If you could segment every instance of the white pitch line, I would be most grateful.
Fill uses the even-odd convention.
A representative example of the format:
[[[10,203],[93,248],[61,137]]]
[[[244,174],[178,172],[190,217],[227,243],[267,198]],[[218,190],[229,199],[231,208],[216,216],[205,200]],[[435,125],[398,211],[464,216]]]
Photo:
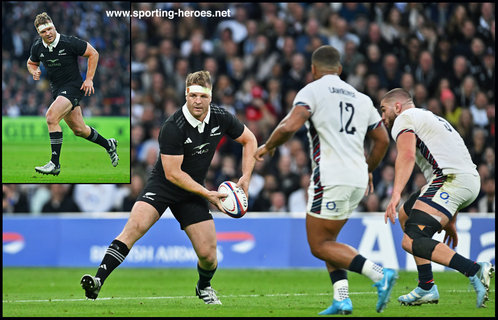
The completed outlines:
[[[319,293],[313,294],[305,293],[283,294],[285,293],[277,294],[261,294],[239,295],[219,295],[219,297],[228,298],[236,298],[259,297],[283,297],[306,296],[331,296],[334,294],[331,292],[329,293]],[[98,300],[147,300],[170,299],[175,299],[198,298],[195,296],[164,296],[162,297],[106,297],[98,298]],[[89,299],[42,299],[40,300],[3,300],[3,303],[22,303],[45,302],[64,302],[85,301]],[[372,295],[377,293],[373,291],[371,292],[350,292],[349,295]],[[470,292],[473,290],[446,290],[444,292],[453,293],[457,293]],[[493,290],[488,291],[491,292],[495,292],[494,288]]]

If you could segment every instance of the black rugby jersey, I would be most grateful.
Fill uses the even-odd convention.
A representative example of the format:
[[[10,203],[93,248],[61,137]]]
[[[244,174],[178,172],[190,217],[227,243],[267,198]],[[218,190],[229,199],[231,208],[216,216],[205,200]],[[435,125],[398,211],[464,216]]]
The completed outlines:
[[[87,42],[76,37],[60,34],[60,40],[51,53],[48,48],[43,45],[41,36],[34,42],[31,48],[31,54],[29,59],[34,62],[42,62],[47,71],[52,91],[62,86],[73,82],[75,86],[80,86],[83,82],[78,65],[78,56],[82,56],[86,52]]]
[[[233,139],[237,139],[244,132],[244,125],[234,116],[222,107],[210,104],[210,116],[209,123],[205,125],[203,133],[199,133],[198,129],[193,127],[187,120],[181,108],[167,119],[160,130],[159,138],[160,154],[172,155],[184,155],[181,169],[192,177],[199,184],[204,185],[204,181],[209,167],[219,142],[225,134]],[[166,179],[162,164],[160,155],[151,173],[150,179],[159,179],[159,181],[164,182],[166,187],[173,190],[182,189]]]

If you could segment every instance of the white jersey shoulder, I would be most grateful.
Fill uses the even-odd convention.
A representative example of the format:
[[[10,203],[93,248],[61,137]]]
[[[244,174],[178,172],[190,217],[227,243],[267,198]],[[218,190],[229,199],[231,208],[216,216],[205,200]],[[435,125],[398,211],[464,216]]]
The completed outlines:
[[[440,169],[443,174],[460,173],[466,173],[477,174],[476,167],[464,142],[457,130],[452,127],[449,122],[442,118],[425,109],[415,108],[410,108],[401,113],[395,120],[392,127],[391,134],[395,141],[400,134],[407,131],[415,133],[417,140],[416,144],[417,148],[416,162],[423,172],[427,180]]]
[[[308,84],[297,93],[293,105],[306,107],[312,115],[306,124],[310,141],[310,153],[312,160],[314,178],[319,180],[322,185],[347,185],[361,187],[367,186],[368,180],[368,170],[364,153],[364,141],[367,131],[379,125],[381,121],[379,113],[375,108],[370,98],[342,80],[336,75],[326,75]]]

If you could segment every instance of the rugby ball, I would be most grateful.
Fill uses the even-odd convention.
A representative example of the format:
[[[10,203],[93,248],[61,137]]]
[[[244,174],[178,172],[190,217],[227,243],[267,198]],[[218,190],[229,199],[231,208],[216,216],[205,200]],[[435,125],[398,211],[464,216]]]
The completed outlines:
[[[225,181],[219,185],[218,190],[219,193],[227,194],[227,197],[221,199],[221,204],[224,209],[226,214],[234,218],[241,218],[247,212],[248,204],[248,200],[242,188],[236,186],[234,182],[229,181]]]

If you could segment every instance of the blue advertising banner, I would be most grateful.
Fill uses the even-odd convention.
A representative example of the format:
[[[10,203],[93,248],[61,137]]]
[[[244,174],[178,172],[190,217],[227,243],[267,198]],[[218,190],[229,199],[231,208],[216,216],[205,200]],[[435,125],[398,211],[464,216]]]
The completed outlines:
[[[97,218],[77,216],[53,215],[40,217],[24,216],[3,216],[3,266],[40,266],[85,267],[98,266],[109,244],[121,231],[126,222],[127,218]],[[265,216],[252,217],[248,215],[241,219],[215,216],[218,245],[218,258],[220,266],[226,268],[324,268],[324,262],[314,257],[311,253],[308,245],[305,228],[305,219],[280,216],[269,214]],[[341,232],[338,241],[351,245],[367,258],[386,267],[409,270],[417,270],[413,258],[401,248],[402,231],[397,221],[396,225],[384,224],[383,216],[378,213],[351,217]],[[136,243],[121,267],[195,267],[197,258],[188,238],[174,218],[165,215]],[[495,262],[495,218],[460,214],[457,221],[457,227],[459,240],[457,252],[474,260]],[[443,266],[434,264],[434,271],[446,270]],[[444,232],[435,235],[435,239],[443,241]]]

